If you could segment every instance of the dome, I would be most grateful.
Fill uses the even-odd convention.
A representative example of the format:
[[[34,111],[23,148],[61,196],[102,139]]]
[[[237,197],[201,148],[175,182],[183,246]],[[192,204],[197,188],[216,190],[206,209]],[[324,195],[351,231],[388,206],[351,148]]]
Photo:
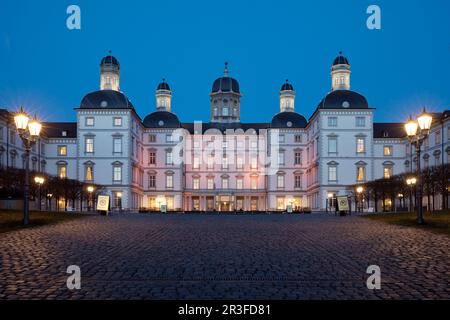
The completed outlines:
[[[165,90],[170,91],[170,87],[168,83],[167,83],[164,78],[163,81],[158,85],[157,90],[157,91],[160,90]]]
[[[157,111],[146,116],[143,122],[144,126],[148,128],[178,128],[182,125],[181,124],[177,116],[174,114],[170,112],[164,111]]]
[[[294,89],[292,85],[287,81],[289,80],[286,80],[286,84],[285,82],[281,88],[281,91],[294,91]]]
[[[119,62],[118,61],[115,57],[110,54],[111,55],[109,55],[105,57],[101,60],[101,65],[113,65],[120,66]]]
[[[230,92],[240,94],[240,90],[238,81],[236,79],[229,77],[228,72],[228,62],[225,62],[224,76],[215,80],[212,87],[212,93]]]
[[[307,120],[301,115],[295,112],[281,112],[274,116],[271,123],[271,127],[274,128],[305,128],[307,125]]]
[[[318,108],[321,109],[368,109],[369,107],[368,103],[365,97],[358,93],[353,91],[347,90],[335,90],[330,93],[319,103]]]
[[[123,93],[118,91],[112,90],[100,90],[87,94],[82,100],[80,106],[81,109],[96,109],[100,108],[111,109],[134,109],[133,105]]]
[[[333,66],[339,65],[343,64],[350,65],[348,60],[344,55],[343,57],[342,52],[340,52],[338,57],[336,57],[333,63]]]
[[[240,90],[238,81],[233,78],[226,76],[225,76],[215,80],[212,87],[212,93],[225,92],[241,93],[240,92]]]

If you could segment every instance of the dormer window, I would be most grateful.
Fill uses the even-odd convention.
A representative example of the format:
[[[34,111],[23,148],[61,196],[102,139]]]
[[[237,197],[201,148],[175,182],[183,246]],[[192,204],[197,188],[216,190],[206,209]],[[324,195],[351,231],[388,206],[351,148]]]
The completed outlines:
[[[61,134],[62,137],[67,137],[67,131],[62,131]]]
[[[388,138],[389,137],[389,133],[387,131],[383,131],[383,136],[384,138]]]

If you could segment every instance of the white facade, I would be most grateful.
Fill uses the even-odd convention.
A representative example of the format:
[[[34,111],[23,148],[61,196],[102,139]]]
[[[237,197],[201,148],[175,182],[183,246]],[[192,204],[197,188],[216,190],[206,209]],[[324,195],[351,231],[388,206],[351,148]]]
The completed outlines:
[[[350,90],[350,64],[341,54],[332,65],[332,91],[324,98],[308,121],[295,111],[295,91],[289,83],[284,84],[280,92],[280,111],[269,123],[240,123],[241,94],[238,82],[229,76],[227,65],[224,76],[215,81],[210,96],[210,123],[181,123],[173,112],[178,108],[172,105],[172,92],[165,80],[157,87],[155,111],[142,120],[136,113],[132,104],[119,89],[120,68],[116,58],[109,56],[104,58],[101,65],[100,90],[86,95],[76,110],[76,123],[48,123],[44,129],[45,135],[32,151],[30,163],[33,170],[105,186],[112,200],[112,208],[117,207],[117,196],[121,194],[121,208],[133,210],[143,208],[158,210],[164,204],[169,210],[230,211],[266,211],[284,210],[289,206],[298,209],[307,207],[313,210],[325,210],[328,194],[347,195],[351,186],[411,170],[414,161],[401,124],[374,123],[375,109],[371,108],[364,97]],[[447,112],[434,115],[435,121],[423,152],[423,166],[431,166],[448,162],[450,150],[450,123]],[[22,168],[23,146],[11,122],[10,113],[2,109],[0,124],[0,166]]]

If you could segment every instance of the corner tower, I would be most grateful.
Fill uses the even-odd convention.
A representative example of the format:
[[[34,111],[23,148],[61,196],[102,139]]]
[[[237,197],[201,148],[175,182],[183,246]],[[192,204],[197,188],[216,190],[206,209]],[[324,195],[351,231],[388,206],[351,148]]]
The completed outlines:
[[[169,85],[164,78],[161,83],[158,86],[156,90],[156,103],[157,111],[164,111],[171,112],[171,106],[172,92]]]
[[[332,91],[339,90],[350,90],[350,74],[351,76],[350,65],[348,59],[339,52],[339,56],[335,58],[331,69],[332,83]]]
[[[120,65],[117,59],[113,55],[110,50],[108,55],[101,60],[100,67],[100,90],[109,90],[120,91]]]
[[[211,106],[211,122],[227,123],[240,122],[240,100],[241,96],[238,82],[235,78],[229,77],[228,64],[229,63],[225,62],[224,76],[215,80],[210,94]]]
[[[288,82],[290,81],[286,80],[286,83],[282,85],[280,92],[280,112],[294,112],[295,110],[295,92],[293,86]]]

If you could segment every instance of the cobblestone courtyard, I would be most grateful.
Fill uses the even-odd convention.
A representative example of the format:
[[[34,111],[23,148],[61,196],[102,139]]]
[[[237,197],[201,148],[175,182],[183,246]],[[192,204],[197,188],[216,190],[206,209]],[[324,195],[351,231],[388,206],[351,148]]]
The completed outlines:
[[[95,216],[55,225],[0,234],[0,299],[22,299],[26,298],[49,299],[309,299],[397,299],[450,298],[450,238],[410,228],[387,225],[357,217],[335,217],[322,214],[304,215],[231,216],[169,215],[132,215]],[[366,288],[366,268],[373,264],[381,266],[382,290],[371,291]],[[69,291],[66,286],[68,265],[78,265],[81,269],[81,290]]]

